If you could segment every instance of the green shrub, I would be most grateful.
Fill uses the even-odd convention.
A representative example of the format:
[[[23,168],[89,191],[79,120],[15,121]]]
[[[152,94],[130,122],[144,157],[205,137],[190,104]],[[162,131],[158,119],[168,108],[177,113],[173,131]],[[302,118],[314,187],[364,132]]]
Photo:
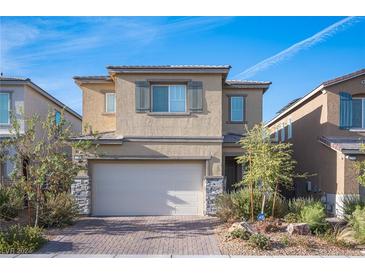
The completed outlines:
[[[300,220],[300,215],[296,213],[291,212],[289,213],[286,215],[285,215],[284,219],[286,223],[298,223]]]
[[[252,235],[251,236],[248,241],[248,242],[250,246],[258,248],[262,250],[267,250],[271,248],[271,243],[270,238],[261,233],[257,233]]]
[[[343,203],[341,210],[343,211],[345,219],[349,220],[351,216],[357,207],[365,208],[365,201],[361,199],[358,195],[353,195],[349,196],[345,196],[342,201]]]
[[[230,194],[225,193],[219,196],[216,201],[217,215],[220,219],[224,221],[233,220],[250,219],[251,215],[250,202],[250,192],[248,188],[244,188],[235,192],[231,192]],[[284,216],[287,212],[287,204],[285,200],[278,195],[276,199],[276,203],[275,216],[280,217]],[[254,214],[255,218],[261,211],[263,195],[263,192],[257,189],[254,192]],[[269,216],[272,211],[272,205],[273,195],[270,195],[266,200],[264,212]]]
[[[42,229],[35,227],[15,225],[10,227],[7,231],[3,232],[0,231],[0,253],[10,254],[11,253],[31,253],[35,251],[41,247],[46,241],[42,234]]]
[[[301,198],[295,198],[288,201],[288,211],[291,213],[297,214],[299,217],[302,210],[305,206],[311,205],[316,203],[316,202],[313,198],[309,197],[310,198],[299,197]]]
[[[328,224],[325,219],[326,218],[325,209],[324,205],[323,204],[319,202],[315,202],[315,203],[308,205],[304,206],[300,213],[301,221],[307,223],[311,229],[312,233],[318,234],[322,234],[327,231],[329,227]]]
[[[18,216],[19,211],[22,209],[24,201],[24,196],[18,189],[15,185],[7,186],[1,186],[0,184],[0,219],[9,220],[10,220]]]
[[[352,214],[349,223],[352,228],[354,232],[355,239],[360,243],[365,243],[365,208],[362,208],[359,206],[358,205]]]
[[[71,194],[64,192],[60,192],[62,193],[54,194],[49,193],[45,196],[45,200],[42,204],[40,211],[39,222],[41,226],[46,227],[63,227],[69,225],[73,223],[77,217],[78,213],[78,209],[74,199]]]
[[[248,240],[250,237],[250,233],[244,229],[236,228],[238,229],[233,230],[230,234],[231,237],[235,239],[238,238],[242,240]]]

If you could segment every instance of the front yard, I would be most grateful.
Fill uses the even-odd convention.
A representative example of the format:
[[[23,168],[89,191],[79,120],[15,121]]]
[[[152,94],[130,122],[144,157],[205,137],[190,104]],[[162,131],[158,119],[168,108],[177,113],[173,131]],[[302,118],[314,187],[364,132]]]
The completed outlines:
[[[225,223],[218,226],[215,230],[219,245],[222,255],[232,255],[255,256],[365,256],[360,250],[365,250],[365,246],[360,247],[350,246],[344,246],[338,245],[332,242],[324,236],[320,237],[315,235],[289,235],[286,231],[287,224],[285,223],[278,227],[278,231],[265,233],[270,239],[270,249],[261,249],[250,246],[248,242],[239,238],[232,238],[228,231],[231,226],[231,223]],[[257,224],[252,227],[258,228]]]

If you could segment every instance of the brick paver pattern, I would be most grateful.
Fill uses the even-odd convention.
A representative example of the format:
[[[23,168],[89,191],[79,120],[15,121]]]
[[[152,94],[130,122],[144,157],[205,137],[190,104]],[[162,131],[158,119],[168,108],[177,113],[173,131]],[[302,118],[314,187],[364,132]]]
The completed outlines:
[[[68,228],[61,230],[58,235],[41,248],[37,253],[76,254],[104,254],[127,255],[221,255],[217,240],[214,234],[214,228],[218,223],[218,219],[211,217],[189,216],[140,216],[136,217],[89,217],[80,219],[76,224]]]

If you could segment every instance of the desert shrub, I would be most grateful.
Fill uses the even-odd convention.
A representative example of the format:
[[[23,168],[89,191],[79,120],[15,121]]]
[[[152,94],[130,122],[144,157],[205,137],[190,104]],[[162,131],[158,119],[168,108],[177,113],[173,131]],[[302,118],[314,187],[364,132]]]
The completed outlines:
[[[361,208],[360,206],[357,206],[351,216],[350,221],[349,223],[354,232],[355,239],[360,243],[365,243],[365,208]]]
[[[42,233],[42,229],[35,227],[15,225],[10,227],[7,231],[1,232],[0,230],[0,253],[6,253],[4,254],[15,253],[31,253],[35,251],[41,247],[46,241]]]
[[[45,200],[42,204],[40,212],[39,221],[40,225],[44,227],[63,227],[72,224],[75,220],[78,214],[78,209],[75,201],[72,195],[65,192],[60,193],[56,194],[47,193],[45,196]]]
[[[248,188],[244,188],[234,192],[222,194],[217,198],[216,203],[217,211],[217,215],[220,219],[224,221],[233,220],[239,220],[243,218],[250,219],[251,215],[250,204],[250,192]],[[287,211],[287,204],[283,198],[278,195],[276,199],[275,216],[277,217],[281,217],[285,215]],[[264,193],[257,189],[254,192],[254,214],[255,218],[261,211],[262,201]],[[264,210],[268,215],[271,214],[273,197],[271,194],[266,201]]]
[[[248,242],[250,246],[258,248],[262,250],[267,250],[271,248],[271,243],[270,238],[260,233],[255,234],[251,235],[248,241]]]
[[[288,213],[287,215],[285,215],[284,219],[286,223],[296,223],[300,221],[300,215],[292,212]]]
[[[300,220],[308,224],[312,232],[313,233],[318,234],[322,234],[328,230],[329,226],[325,219],[326,218],[325,209],[324,205],[323,204],[319,202],[315,202],[315,203],[304,206],[300,213]]]
[[[362,200],[359,196],[355,195],[350,195],[352,196],[345,196],[342,201],[343,203],[341,210],[343,211],[345,219],[349,220],[353,213],[357,207],[365,208],[365,200]]]
[[[248,240],[250,237],[250,233],[244,229],[238,228],[234,230],[230,233],[230,236],[235,239],[238,238],[242,240]]]
[[[299,217],[301,212],[304,207],[316,203],[316,202],[313,198],[309,197],[310,198],[299,197],[301,198],[295,198],[288,201],[288,211],[291,213],[297,214]]]
[[[22,209],[24,200],[24,196],[20,190],[14,185],[8,186],[1,186],[0,184],[0,219],[9,220],[10,220],[18,216],[19,211]]]

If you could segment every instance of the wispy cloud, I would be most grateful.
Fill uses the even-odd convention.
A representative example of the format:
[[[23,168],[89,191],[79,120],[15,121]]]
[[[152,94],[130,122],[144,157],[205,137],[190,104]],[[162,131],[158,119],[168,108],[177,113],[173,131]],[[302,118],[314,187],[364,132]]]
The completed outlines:
[[[253,76],[260,72],[269,68],[292,57],[296,54],[301,51],[309,48],[319,43],[324,41],[333,36],[340,31],[352,25],[361,19],[357,17],[347,17],[333,24],[318,32],[312,36],[301,41],[270,57],[262,61],[240,73],[233,78],[240,79],[248,79]]]

